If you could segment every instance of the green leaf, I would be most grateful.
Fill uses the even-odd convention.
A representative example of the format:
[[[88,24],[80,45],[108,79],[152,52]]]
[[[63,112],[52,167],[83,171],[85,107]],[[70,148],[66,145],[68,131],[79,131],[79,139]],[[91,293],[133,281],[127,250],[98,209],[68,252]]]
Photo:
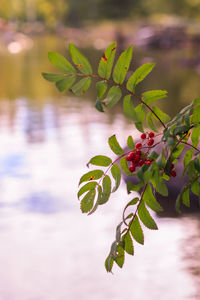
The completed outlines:
[[[191,189],[192,193],[198,196],[200,196],[200,184],[198,180],[196,180],[196,182],[195,180],[191,186]]]
[[[148,228],[153,230],[157,230],[158,228],[154,220],[151,216],[145,205],[144,201],[141,201],[141,202],[138,208],[138,215],[143,224]]]
[[[75,69],[68,60],[58,53],[54,52],[49,52],[48,55],[49,60],[53,65],[57,67],[62,71],[67,74],[76,74],[76,70]]]
[[[186,205],[188,207],[190,207],[190,202],[189,193],[189,189],[188,188],[184,190],[182,194],[182,200],[185,206]]]
[[[115,260],[117,264],[120,268],[122,268],[124,263],[125,258],[124,257],[124,250],[119,244],[117,247],[117,256]]]
[[[194,107],[192,116],[192,120],[193,124],[199,124],[200,120],[200,105],[196,105],[198,106]]]
[[[153,132],[158,132],[158,131],[154,124],[152,120],[152,115],[154,115],[150,112],[148,113],[147,113],[146,117],[147,123],[151,130],[155,131]]]
[[[184,168],[186,168],[186,167],[189,163],[191,160],[193,155],[194,149],[192,149],[188,150],[185,154],[184,159]]]
[[[166,123],[170,121],[170,117],[165,113],[157,107],[155,106],[153,106],[152,109],[161,120],[163,123]],[[154,119],[158,120],[156,116],[154,115],[152,115]]]
[[[82,187],[80,189],[78,193],[78,197],[79,199],[81,195],[87,191],[95,188],[97,184],[97,182],[93,181],[91,182],[89,182]]]
[[[102,190],[101,186],[98,186],[98,195],[97,200],[93,208],[89,213],[88,215],[90,215],[95,212],[98,207],[101,200],[102,194]]]
[[[112,161],[109,157],[101,155],[97,155],[99,156],[96,156],[91,159],[90,160],[87,165],[89,166],[89,164],[91,164],[99,166],[109,166],[112,162]]]
[[[111,180],[109,176],[107,175],[106,175],[103,180],[102,185],[103,189],[101,198],[99,204],[101,205],[107,202],[109,199],[111,192]]]
[[[128,181],[127,184],[127,192],[129,195],[131,191],[138,191],[139,192],[143,186],[143,184],[141,181],[139,184],[133,185],[132,182]]]
[[[114,164],[111,168],[111,172],[113,177],[115,181],[115,186],[113,188],[112,192],[115,192],[118,188],[120,184],[121,180],[121,171],[120,167],[116,164]]]
[[[108,46],[108,47],[105,51],[103,56],[101,58],[100,63],[99,61],[98,73],[102,78],[109,79],[111,75],[112,68],[114,61],[116,50],[116,42],[115,42]]]
[[[137,84],[141,82],[152,70],[155,65],[156,64],[151,63],[147,63],[141,66],[137,69],[135,71],[131,77],[129,79],[126,86],[128,90],[134,93],[135,92],[135,88]]]
[[[65,75],[63,74],[58,74],[46,73],[42,73],[43,78],[47,80],[48,81],[52,82],[56,82],[61,80],[65,78]]]
[[[141,132],[145,131],[143,129],[143,122],[145,118],[145,112],[142,104],[141,104],[139,105],[135,108],[135,112],[139,121],[140,122],[136,122],[135,125],[137,129]]]
[[[158,100],[161,99],[165,98],[167,95],[167,91],[163,90],[151,90],[153,91],[148,91],[143,93],[142,96],[142,98],[143,102],[144,102],[149,105],[150,104],[153,102]]]
[[[193,128],[191,136],[192,144],[195,148],[199,143],[200,133],[200,126]]]
[[[127,145],[130,149],[134,149],[135,148],[135,144],[133,139],[132,136],[128,136],[127,141]]]
[[[143,244],[144,244],[144,236],[143,231],[142,229],[139,221],[137,215],[135,215],[130,227],[130,231],[132,235],[132,236],[138,243]]]
[[[120,222],[116,229],[116,234],[115,239],[116,237],[116,242],[119,243],[121,239],[121,228],[122,222]]]
[[[74,94],[79,95],[83,95],[88,88],[89,88],[91,83],[91,79],[89,78],[84,78],[82,79],[72,87],[72,90]]]
[[[123,103],[123,107],[124,113],[129,119],[133,120],[133,122],[137,122],[139,121],[133,105],[132,102],[131,97],[132,96],[128,95],[124,97]]]
[[[104,173],[102,170],[93,170],[89,172],[88,172],[81,177],[79,182],[79,186],[82,182],[95,180],[97,179],[100,179]]]
[[[120,155],[124,154],[124,151],[119,144],[116,138],[116,135],[114,135],[110,137],[108,141],[109,145],[111,149],[116,155]]]
[[[124,209],[124,213],[126,209],[130,206],[132,206],[138,203],[139,199],[140,198],[136,197],[135,198],[128,202]]]
[[[157,171],[154,176],[151,179],[151,181],[154,187],[158,193],[164,196],[168,196],[168,190],[166,185],[162,179],[159,173]]]
[[[57,87],[60,92],[61,90],[61,92],[70,88],[76,80],[76,77],[74,76],[70,76],[68,77],[56,82],[56,87]]]
[[[100,99],[97,98],[95,105],[95,108],[100,112],[104,112],[102,104],[100,100]]]
[[[112,256],[113,255],[109,255],[106,260],[105,263],[105,267],[107,272],[111,272],[113,266],[114,260]]]
[[[200,174],[200,158],[195,158],[194,163],[195,168]]]
[[[174,135],[180,135],[185,133],[189,130],[189,126],[183,125],[179,125],[181,126],[176,126],[173,132]]]
[[[113,71],[113,78],[116,83],[121,84],[124,82],[127,72],[129,68],[130,63],[132,58],[132,55],[133,47],[131,46],[123,52],[122,53],[116,63],[115,67]]]
[[[107,95],[105,99],[102,101],[106,106],[110,108],[117,104],[117,103],[120,99],[122,95],[122,93],[120,87],[116,86],[112,86],[109,90]]]
[[[127,176],[132,176],[132,174],[129,170],[128,165],[126,158],[127,157],[122,157],[120,160],[120,165],[122,169]]]
[[[87,74],[92,75],[92,68],[88,60],[80,51],[76,46],[71,43],[69,43],[69,51],[73,62],[77,67],[80,72],[84,74]]]
[[[82,213],[86,213],[90,211],[91,210],[93,206],[94,200],[96,194],[96,190],[94,189],[93,189],[89,191],[84,197],[81,201],[81,209]]]
[[[125,234],[124,238],[124,242],[125,244],[124,249],[128,254],[133,255],[134,255],[134,249],[132,239],[129,232]]]
[[[157,201],[153,194],[150,184],[148,184],[146,188],[146,190],[143,196],[143,199],[149,208],[151,208],[153,211],[158,212],[164,211],[163,210],[163,209]]]
[[[98,81],[96,84],[96,89],[98,98],[101,99],[105,93],[107,89],[108,86],[106,82],[104,81]]]

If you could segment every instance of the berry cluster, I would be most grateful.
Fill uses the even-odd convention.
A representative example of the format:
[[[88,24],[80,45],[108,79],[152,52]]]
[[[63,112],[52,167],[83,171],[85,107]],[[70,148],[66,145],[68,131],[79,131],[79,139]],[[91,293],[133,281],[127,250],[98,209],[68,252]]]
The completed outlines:
[[[130,172],[134,172],[138,166],[139,167],[140,167],[145,164],[147,165],[151,165],[153,161],[148,158],[148,150],[145,152],[141,151],[141,149],[146,143],[148,146],[152,146],[154,143],[154,138],[153,140],[154,134],[155,133],[151,132],[149,133],[145,133],[141,134],[141,142],[138,142],[135,146],[136,149],[135,149],[128,154],[128,156],[126,156],[126,160],[129,162],[131,162],[131,164],[129,167]],[[146,142],[145,144],[145,140],[149,140]]]

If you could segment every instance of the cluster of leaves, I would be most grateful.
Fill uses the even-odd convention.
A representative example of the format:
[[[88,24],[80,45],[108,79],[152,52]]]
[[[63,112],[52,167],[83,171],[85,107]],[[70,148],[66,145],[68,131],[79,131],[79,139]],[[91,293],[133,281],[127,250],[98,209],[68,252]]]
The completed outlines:
[[[168,189],[165,181],[170,181],[170,175],[175,176],[176,173],[171,171],[180,158],[181,154],[185,147],[189,148],[184,155],[184,166],[183,176],[187,176],[187,181],[180,192],[176,202],[176,209],[180,212],[181,203],[190,207],[190,191],[200,197],[199,179],[200,175],[200,152],[198,148],[200,133],[200,99],[195,99],[191,104],[179,112],[171,121],[169,116],[152,103],[166,97],[167,92],[163,90],[155,90],[147,91],[140,95],[136,95],[136,87],[154,68],[154,63],[147,63],[136,69],[130,77],[126,78],[132,60],[132,46],[125,50],[115,62],[116,45],[114,41],[105,51],[99,62],[97,74],[93,74],[92,68],[87,58],[73,44],[69,44],[69,52],[74,65],[58,53],[52,52],[48,53],[49,61],[63,72],[54,74],[43,73],[43,77],[49,81],[54,82],[59,91],[70,89],[75,95],[83,95],[90,85],[93,78],[96,82],[97,99],[95,105],[96,109],[103,112],[106,107],[111,108],[123,98],[123,112],[135,125],[140,132],[144,132],[144,125],[147,124],[150,129],[157,133],[158,124],[163,127],[162,133],[157,134],[157,142],[153,145],[141,144],[141,149],[145,151],[151,164],[142,164],[135,172],[131,172],[127,158],[131,151],[137,148],[131,135],[127,138],[127,151],[120,146],[115,135],[111,136],[108,141],[109,146],[115,155],[115,159],[102,155],[95,156],[88,162],[88,166],[98,166],[98,169],[91,170],[82,176],[79,183],[80,187],[78,193],[82,212],[92,214],[98,207],[108,201],[112,193],[116,192],[120,185],[122,173],[128,176],[135,176],[139,183],[135,184],[127,181],[127,190],[129,194],[135,191],[142,193],[128,202],[123,212],[122,220],[117,227],[115,240],[112,244],[110,251],[105,263],[106,271],[111,272],[114,261],[121,268],[124,263],[125,252],[134,255],[134,241],[144,244],[144,236],[141,224],[150,229],[156,230],[157,226],[149,211],[161,212],[162,208],[154,196],[154,191],[164,196],[168,196]],[[160,153],[153,151],[158,144],[162,145]],[[134,98],[138,100],[134,106]],[[132,211],[127,215],[127,209]]]

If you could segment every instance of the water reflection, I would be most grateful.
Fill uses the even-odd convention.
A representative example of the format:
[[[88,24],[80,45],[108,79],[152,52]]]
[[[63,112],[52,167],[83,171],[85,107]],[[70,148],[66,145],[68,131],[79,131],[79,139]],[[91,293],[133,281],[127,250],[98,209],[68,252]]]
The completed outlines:
[[[125,266],[123,270],[114,269],[114,276],[106,274],[103,267],[104,259],[109,250],[109,246],[113,238],[115,226],[121,218],[121,211],[127,198],[124,185],[119,191],[118,195],[111,200],[106,207],[102,207],[94,216],[89,217],[81,215],[76,195],[78,179],[86,170],[86,164],[92,155],[101,154],[112,155],[105,142],[109,136],[116,132],[121,144],[125,144],[127,135],[136,133],[131,124],[126,121],[117,108],[114,114],[102,115],[94,109],[91,95],[83,99],[69,96],[60,96],[53,87],[41,79],[40,72],[49,68],[45,64],[47,49],[55,48],[55,41],[50,39],[39,56],[41,45],[35,48],[33,52],[18,56],[17,60],[12,57],[6,56],[9,69],[3,68],[6,79],[0,89],[0,190],[1,194],[0,209],[0,266],[0,299],[5,300],[45,300],[88,299],[109,299],[114,300],[129,299],[140,300],[144,298],[170,300],[198,299],[198,289],[195,284],[195,278],[199,280],[198,252],[199,220],[188,217],[180,219],[167,219],[158,220],[160,231],[154,232],[145,230],[146,237],[145,246],[135,245],[135,257],[127,257]],[[11,70],[15,70],[19,77],[10,75]]]

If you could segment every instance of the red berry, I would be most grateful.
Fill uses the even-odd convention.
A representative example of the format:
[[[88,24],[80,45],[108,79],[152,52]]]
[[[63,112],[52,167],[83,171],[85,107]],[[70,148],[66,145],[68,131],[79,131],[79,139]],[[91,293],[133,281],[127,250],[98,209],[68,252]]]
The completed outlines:
[[[135,170],[135,166],[133,165],[129,167],[130,172],[134,172]]]
[[[140,156],[142,152],[141,150],[137,150],[136,152],[137,153],[135,154]]]
[[[131,161],[132,159],[130,155],[129,154],[126,158],[127,161]]]
[[[152,146],[154,143],[154,139],[152,138],[148,141],[147,145],[150,146]]]
[[[170,166],[170,170],[173,170],[174,168],[174,164],[171,164]]]
[[[142,147],[142,144],[140,142],[136,144],[135,147],[138,149]]]
[[[170,172],[172,177],[176,177],[176,172],[177,171],[173,170]]]
[[[134,160],[135,158],[135,154],[136,153],[132,152],[129,154],[131,160]]]
[[[139,162],[139,166],[142,166],[144,164],[144,160],[140,160]]]
[[[139,162],[140,158],[140,155],[136,155],[135,157],[135,161],[138,162]]]
[[[146,139],[146,134],[144,133],[141,134],[141,139],[144,139],[142,140]]]
[[[149,133],[149,138],[152,138],[156,135],[152,132]]]
[[[153,163],[149,160],[146,160],[145,163],[147,165],[151,165]]]

